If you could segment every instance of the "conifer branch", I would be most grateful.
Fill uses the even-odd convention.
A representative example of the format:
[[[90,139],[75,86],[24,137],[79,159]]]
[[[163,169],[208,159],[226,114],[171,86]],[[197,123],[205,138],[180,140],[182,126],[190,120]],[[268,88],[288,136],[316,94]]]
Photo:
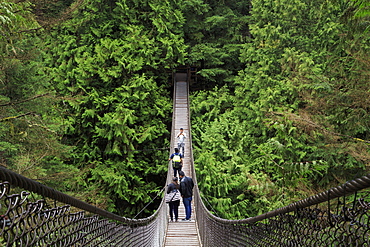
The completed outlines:
[[[0,122],[2,122],[14,119],[23,117],[29,115],[39,115],[34,112],[27,112],[29,113],[20,114],[20,115],[8,117],[0,119]]]
[[[348,138],[365,143],[370,144],[370,141],[354,137],[348,135],[342,134],[332,131],[325,129],[327,128],[322,127],[318,124],[310,120],[305,119],[301,117],[298,115],[292,113],[288,113],[288,115],[292,117],[291,119],[294,121],[295,120],[303,121],[307,122],[310,126],[320,129],[327,133],[338,136],[340,136]],[[286,115],[283,113],[274,112],[271,114],[280,115]]]
[[[34,99],[48,95],[50,93],[44,93],[46,94],[37,95],[27,99],[15,102],[11,102],[4,104],[0,104],[0,106],[3,106],[14,105],[26,102]]]

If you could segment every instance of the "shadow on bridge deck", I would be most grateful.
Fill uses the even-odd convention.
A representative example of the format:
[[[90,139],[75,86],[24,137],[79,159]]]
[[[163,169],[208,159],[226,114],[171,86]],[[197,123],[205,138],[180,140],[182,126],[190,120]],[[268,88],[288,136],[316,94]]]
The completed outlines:
[[[176,73],[175,76],[175,81],[178,82],[186,82],[187,80],[187,73]]]

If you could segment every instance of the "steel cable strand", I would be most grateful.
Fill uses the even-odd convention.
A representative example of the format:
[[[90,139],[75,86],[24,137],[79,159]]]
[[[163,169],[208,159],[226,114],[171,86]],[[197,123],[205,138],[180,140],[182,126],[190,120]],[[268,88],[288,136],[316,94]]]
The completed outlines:
[[[293,215],[285,214],[281,214],[267,220],[271,223],[271,219],[275,219],[276,222],[274,238],[271,238],[275,241],[275,245],[289,246],[293,246],[297,245],[298,240],[297,237],[301,237],[302,233],[302,221],[298,225],[295,216]],[[285,222],[284,221],[285,217],[289,221]]]
[[[153,199],[143,207],[133,218],[134,219],[143,211],[152,203],[153,203],[153,202],[159,195],[160,194],[165,190],[166,186],[164,186],[161,191],[159,191],[155,197],[150,199]]]
[[[32,239],[31,244],[36,243],[42,234],[38,234],[37,228],[38,228],[45,222],[40,222],[40,217],[39,213],[42,209],[44,205],[42,200],[38,200],[40,201],[32,202],[28,202],[26,206],[27,208],[25,212],[24,213],[24,221],[26,222],[27,228],[27,229],[24,234],[29,236]],[[31,237],[32,235],[33,233],[33,237]]]
[[[234,228],[238,227],[239,228],[238,231],[242,233],[244,237],[244,245],[247,246],[258,246],[258,241],[257,243],[258,238],[259,237],[255,238],[256,235],[253,234],[253,226],[251,225],[247,226],[240,224],[235,224]]]
[[[297,212],[301,212],[301,213],[297,220],[299,220],[299,224],[296,223],[296,227],[300,233],[296,235],[300,237],[296,240],[296,241],[301,244],[307,246],[309,246],[308,242],[311,242],[316,231],[316,227],[315,224],[317,221],[317,217],[316,213],[317,213],[315,209],[307,208],[301,208],[303,209],[298,209]],[[294,230],[293,233],[294,235]]]
[[[0,188],[1,186],[0,193],[0,200],[4,198],[3,197],[9,194],[10,190],[10,183],[6,181],[2,182],[0,182]]]
[[[256,223],[255,224],[251,224],[249,225],[250,237],[253,241],[253,245],[248,245],[251,246],[270,246],[269,241],[270,243],[271,237],[271,232],[267,230],[272,228],[268,227],[270,224]]]
[[[366,229],[365,230],[363,234],[363,241],[364,245],[365,243],[368,244],[363,246],[370,246],[370,229],[368,228]],[[364,218],[364,220],[368,220],[367,221],[366,225],[370,225],[370,218],[367,214]]]
[[[27,194],[27,193],[23,192],[20,194],[14,194],[6,196],[4,200],[4,204],[6,205],[7,209],[6,213],[5,213],[9,218],[11,222],[11,223],[6,232],[9,233],[5,236],[5,240],[9,243],[10,242],[15,242],[19,240],[21,240],[21,235],[24,231],[25,227],[20,223],[23,223],[23,218],[22,220],[24,210],[23,209],[23,205],[21,205],[25,202],[25,198]]]
[[[81,224],[80,223],[83,218],[84,220],[84,212],[80,211],[80,212],[69,214],[68,221],[68,222],[65,228],[66,230],[66,237],[68,240],[67,246],[71,245],[75,243],[79,237],[79,235],[76,235],[77,230],[81,227]]]
[[[349,231],[353,232],[352,236],[356,237],[355,238],[354,240],[358,246],[362,246],[363,244],[363,239],[362,241],[364,231],[369,228],[368,225],[363,224],[363,217],[367,217],[367,210],[365,210],[361,207],[360,203],[355,204],[353,202],[353,206],[350,210],[349,208],[351,220],[349,223]]]
[[[234,236],[232,232],[230,230],[226,232],[226,234],[221,230],[223,230],[223,226],[222,222],[219,222],[215,220],[213,220],[213,227],[214,231],[212,231],[212,234],[215,235],[214,239],[215,243],[222,244],[218,246],[227,246],[228,242],[227,243],[228,237],[228,235],[232,234],[234,238]]]
[[[88,229],[84,229],[84,232],[88,233],[87,235],[91,241],[91,244],[88,246],[101,246],[101,244],[105,243],[106,245],[110,242],[111,242],[110,236],[110,232],[115,228],[116,224],[116,223],[112,222],[108,222],[110,221],[106,219],[100,219],[96,218],[96,219],[90,226],[89,224],[89,229],[91,226],[92,232]]]
[[[331,199],[333,199],[343,195],[344,193],[343,185],[336,187],[329,190],[310,197],[297,202],[295,202],[289,205],[267,213],[257,216],[241,220],[242,222],[251,223],[259,221],[279,214],[291,212],[295,210],[295,208],[302,208],[307,207],[321,203]],[[353,188],[360,190],[365,188],[370,187],[370,174],[356,179],[353,181],[349,181],[346,186],[350,185],[351,190],[348,190],[348,186],[346,192],[349,194],[354,192]],[[351,185],[355,184],[354,187]]]
[[[248,237],[254,241],[253,245],[248,245],[251,246],[274,246],[273,242],[276,242],[276,235],[272,235],[274,231],[276,233],[276,226],[277,222],[275,219],[271,219],[271,220],[263,222],[258,222],[253,224],[249,224],[250,233],[250,237]],[[242,223],[241,226],[243,226]]]
[[[115,228],[115,232],[112,236],[115,240],[115,245],[113,246],[124,246],[124,245],[127,240],[126,239],[128,235],[129,237],[129,231],[130,231],[128,227],[121,224]]]
[[[100,232],[102,232],[102,227],[109,221],[107,220],[99,220],[97,214],[93,216],[88,218],[84,218],[83,220],[84,222],[84,226],[80,231],[84,233],[85,235],[81,238],[76,241],[81,242],[85,245],[89,246],[97,240],[95,239],[99,237],[104,234]]]
[[[197,191],[199,191],[200,199],[200,200],[204,201],[204,200],[206,201],[208,205],[216,216],[219,217],[219,214],[218,216],[217,212],[212,206],[206,198],[203,193],[202,194],[200,190]],[[203,200],[202,198],[203,196]]]
[[[283,214],[281,214],[268,219],[266,224],[270,225],[273,224],[273,231],[271,231],[271,236],[270,234],[269,240],[274,242],[274,245],[281,245],[285,246],[287,245],[283,243],[294,243],[295,241],[294,236],[292,236],[291,232],[293,231],[297,233],[301,230],[295,223],[295,219],[293,215]]]
[[[70,207],[69,205],[66,205],[62,206],[59,219],[60,221],[61,222],[59,227],[58,228],[57,233],[59,237],[60,238],[56,240],[56,243],[59,243],[59,246],[64,246],[65,239],[68,235],[68,228],[70,216]]]
[[[261,238],[260,232],[264,230],[259,227],[261,226],[255,225],[235,224],[234,227],[235,231],[234,235],[238,235],[238,232],[241,233],[239,238],[238,236],[238,241],[243,243],[243,246],[260,246]]]
[[[111,244],[114,239],[111,238],[111,233],[114,232],[115,226],[116,228],[116,224],[108,221],[109,220],[101,220],[97,222],[96,221],[97,226],[95,231],[95,235],[94,233],[90,234],[93,235],[93,240],[94,245],[89,245],[92,246],[101,246],[104,242],[105,246],[115,246]],[[90,231],[85,231],[88,232]]]
[[[74,242],[77,243],[82,243],[84,244],[89,238],[94,240],[97,238],[95,234],[88,231],[88,230],[91,225],[95,225],[99,226],[100,221],[97,215],[92,216],[90,217],[86,217],[83,213],[83,217],[80,218],[75,224],[74,232],[75,238]]]
[[[0,233],[2,236],[4,232],[8,226],[9,223],[11,225],[12,223],[9,218],[8,214],[7,214],[9,210],[7,208],[6,211],[4,214],[5,215],[0,216],[1,217],[0,226]],[[1,193],[0,200],[4,200],[8,195],[10,190],[10,184],[7,182],[3,182],[5,183],[0,183],[1,189]],[[2,209],[2,205],[0,202],[0,209]]]
[[[338,215],[333,215],[332,213],[332,218],[334,218],[334,223],[333,228],[335,228],[334,233],[334,238],[340,243],[344,243],[345,245],[348,241],[352,241],[349,233],[347,229],[349,224],[350,219],[349,219],[347,214],[348,210],[348,208],[344,206],[342,206]],[[345,201],[344,200],[343,205],[345,205]]]
[[[115,245],[112,246],[123,246],[124,242],[125,244],[125,239],[127,228],[126,226],[121,225],[117,225],[114,230],[114,233],[110,235],[114,241],[115,242],[111,242]]]
[[[47,227],[47,231],[45,235],[41,237],[46,241],[44,242],[48,243],[48,244],[53,241],[52,236],[53,238],[54,234],[49,234],[54,232],[56,228],[55,213],[55,209],[47,209],[45,210],[40,212],[40,217],[41,217],[45,220],[45,224]]]
[[[76,199],[46,186],[25,177],[21,175],[15,173],[1,166],[0,167],[0,172],[1,178],[5,181],[7,181],[14,186],[20,187],[25,189],[59,201],[89,212],[100,215],[104,217],[119,221],[123,223],[129,224],[134,222],[136,222],[128,218],[122,217],[101,209],[91,205],[87,203]],[[150,221],[150,219],[147,220]]]
[[[63,239],[64,237],[64,233],[63,231],[66,220],[66,214],[69,213],[70,207],[66,205],[63,206],[59,207],[58,206],[57,219],[57,225],[55,231],[55,235],[58,236],[55,240],[55,242],[60,240],[58,239]]]

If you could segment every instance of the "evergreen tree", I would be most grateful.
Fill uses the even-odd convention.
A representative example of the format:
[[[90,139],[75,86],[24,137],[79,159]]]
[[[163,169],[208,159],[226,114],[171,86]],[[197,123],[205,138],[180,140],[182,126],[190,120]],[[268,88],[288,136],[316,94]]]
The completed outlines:
[[[59,188],[68,183],[69,172],[73,172],[70,167],[62,165],[62,160],[68,157],[69,148],[60,144],[59,135],[59,119],[55,114],[53,91],[50,91],[48,81],[42,71],[43,67],[41,57],[43,52],[37,47],[42,47],[42,27],[37,21],[37,17],[33,11],[33,5],[27,1],[1,1],[0,6],[0,93],[0,164],[30,178],[45,182],[49,185],[55,185]],[[48,184],[52,177],[54,182]]]
[[[245,42],[249,37],[247,22],[248,22],[249,1],[239,1],[235,0],[222,2],[216,1],[202,1],[191,1],[192,7],[189,2],[183,6],[183,11],[186,18],[186,24],[184,28],[186,42],[189,46],[188,58],[185,63],[199,68],[198,76],[200,77],[199,83],[204,88],[211,88],[215,85],[222,85],[229,82],[231,87],[233,78],[237,75],[237,71],[242,68],[239,59],[241,44]]]
[[[61,103],[69,107],[64,116],[68,122],[66,129],[66,143],[76,146],[74,158],[71,162],[81,170],[80,176],[81,191],[90,198],[89,202],[116,212],[127,217],[132,217],[162,188],[167,170],[166,160],[169,136],[168,126],[171,120],[171,103],[168,94],[168,71],[183,61],[186,47],[183,42],[181,29],[184,21],[177,2],[169,1],[149,1],[133,1],[86,1],[75,14],[73,19],[67,22],[54,32],[54,39],[50,43],[50,65],[53,69],[55,88],[64,99]]]
[[[342,18],[352,5],[350,1],[343,3],[323,1],[279,1],[257,0],[252,2],[249,28],[252,38],[251,42],[245,43],[240,57],[245,66],[233,83],[236,90],[230,91],[223,87],[212,92],[195,94],[192,99],[192,116],[196,154],[197,173],[201,190],[221,217],[234,218],[247,218],[279,207],[360,175],[365,171],[365,165],[369,160],[368,148],[366,144],[369,137],[364,131],[368,126],[368,110],[358,99],[362,90],[362,98],[368,98],[368,88],[362,81],[365,76],[365,63],[361,63],[358,58],[365,56],[359,55],[356,59],[342,52],[344,47],[348,48],[348,39],[341,34],[350,32],[351,28]],[[364,44],[359,46],[362,54],[368,49]],[[345,70],[356,65],[357,71]],[[360,85],[351,78],[361,81]]]

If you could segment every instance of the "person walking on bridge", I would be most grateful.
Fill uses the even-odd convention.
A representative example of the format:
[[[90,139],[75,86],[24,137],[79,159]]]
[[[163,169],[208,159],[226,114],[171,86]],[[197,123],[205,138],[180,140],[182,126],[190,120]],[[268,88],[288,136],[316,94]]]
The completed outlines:
[[[181,171],[182,169],[183,162],[183,158],[178,148],[175,148],[175,152],[172,154],[171,155],[168,160],[172,160],[172,164],[174,172],[174,177],[177,177],[177,173]]]
[[[169,201],[170,217],[172,223],[173,221],[173,215],[175,216],[175,220],[177,223],[178,219],[178,209],[180,204],[180,200]],[[179,190],[179,185],[177,176],[172,179],[172,183],[169,184],[167,190],[167,194],[168,194],[175,190]],[[179,193],[178,191],[177,193]]]
[[[180,128],[180,132],[178,133],[176,137],[178,140],[178,149],[179,149],[181,153],[182,151],[182,155],[184,158],[184,152],[185,142],[186,136],[183,130],[183,128]]]
[[[192,200],[194,183],[191,177],[186,177],[184,172],[183,171],[179,171],[180,181],[180,192],[183,199],[183,203],[185,208],[186,218],[183,219],[183,221],[191,221],[191,211],[192,213],[191,204]]]

